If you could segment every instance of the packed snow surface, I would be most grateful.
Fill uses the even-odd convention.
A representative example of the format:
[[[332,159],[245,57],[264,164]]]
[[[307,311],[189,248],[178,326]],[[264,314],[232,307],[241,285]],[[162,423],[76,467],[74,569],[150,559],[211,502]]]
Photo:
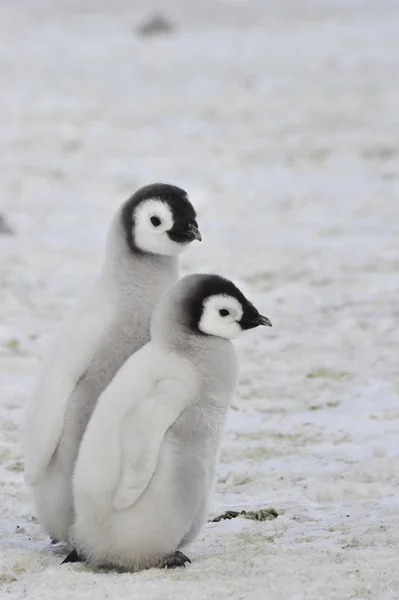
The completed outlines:
[[[16,235],[0,235],[0,396],[1,436],[0,597],[10,599],[201,600],[205,598],[239,600],[397,600],[399,596],[399,196],[399,4],[394,0],[217,0],[153,2],[126,0],[2,0],[0,7],[0,210]],[[185,186],[198,210],[203,242],[193,246],[182,259],[182,271],[215,271],[235,279],[273,323],[273,328],[248,332],[236,343],[242,367],[235,408],[230,411],[220,458],[212,516],[229,509],[248,510],[271,507],[283,513],[274,520],[258,522],[240,518],[208,524],[188,553],[193,562],[186,569],[125,574],[95,572],[82,565],[59,566],[66,549],[51,547],[36,524],[30,492],[24,484],[20,432],[21,415],[53,332],[100,265],[107,226],[118,205],[140,185],[159,180]],[[140,24],[161,7],[169,28],[144,36]]]

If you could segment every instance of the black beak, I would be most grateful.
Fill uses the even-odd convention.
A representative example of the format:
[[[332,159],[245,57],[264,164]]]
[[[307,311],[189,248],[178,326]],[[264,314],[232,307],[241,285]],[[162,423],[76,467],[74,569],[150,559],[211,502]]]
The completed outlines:
[[[271,321],[266,317],[259,314],[252,316],[243,314],[244,315],[240,322],[241,328],[244,330],[252,329],[261,326],[272,326]]]
[[[185,224],[177,222],[173,226],[168,232],[169,237],[174,241],[180,243],[187,243],[196,240],[201,241],[202,237],[200,232],[196,223],[192,222],[186,223]]]
[[[257,319],[257,325],[267,326],[272,327],[272,323],[271,322],[267,317],[260,315],[259,315]]]

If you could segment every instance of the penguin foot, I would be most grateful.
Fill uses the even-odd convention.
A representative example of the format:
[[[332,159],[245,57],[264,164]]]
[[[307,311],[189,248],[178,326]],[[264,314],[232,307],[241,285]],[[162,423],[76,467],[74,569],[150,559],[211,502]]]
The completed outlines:
[[[52,536],[50,536],[52,546],[53,545],[55,545],[59,543],[59,541],[56,537]]]
[[[185,555],[179,551],[175,551],[174,553],[169,555],[164,559],[162,563],[161,568],[168,568],[166,569],[181,567],[185,567],[185,563],[187,562],[191,564],[191,560]]]
[[[75,549],[70,552],[62,562],[61,564],[69,563],[69,562],[73,563],[78,562],[84,562],[84,558],[80,555],[79,554],[76,549]]]

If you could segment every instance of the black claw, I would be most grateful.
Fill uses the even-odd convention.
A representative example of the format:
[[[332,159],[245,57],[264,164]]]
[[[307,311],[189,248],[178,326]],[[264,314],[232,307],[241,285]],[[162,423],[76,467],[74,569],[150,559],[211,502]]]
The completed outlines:
[[[181,552],[180,551],[176,551],[176,552],[172,554],[165,558],[162,567],[167,569],[181,567],[185,567],[185,563],[187,562],[191,564],[191,560],[185,555]]]
[[[75,549],[71,551],[62,562],[61,564],[69,563],[69,562],[73,563],[78,562],[83,562],[84,560]]]
[[[185,562],[183,563],[187,562],[191,564],[191,562],[190,558],[185,555],[185,554],[180,551],[176,551],[175,554],[176,555],[177,555]]]

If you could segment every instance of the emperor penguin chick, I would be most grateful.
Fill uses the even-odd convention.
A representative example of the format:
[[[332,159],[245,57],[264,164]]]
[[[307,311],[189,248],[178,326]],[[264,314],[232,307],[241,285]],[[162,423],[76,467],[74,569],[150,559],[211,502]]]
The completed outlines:
[[[69,528],[73,521],[72,474],[80,443],[92,412],[100,395],[129,356],[150,340],[150,320],[154,306],[160,297],[178,278],[178,256],[194,239],[201,240],[194,209],[185,191],[172,185],[152,184],[138,190],[116,213],[107,238],[105,258],[101,272],[75,310],[65,322],[47,360],[35,394],[27,409],[24,434],[25,448],[25,480],[33,489],[37,513],[43,529],[56,541],[68,541]]]
[[[231,340],[242,331],[262,325],[271,325],[230,281],[216,275],[190,275],[183,278],[164,295],[154,311],[151,323],[151,341],[128,359],[100,397],[81,443],[73,480],[75,522],[71,530],[71,541],[75,549],[64,562],[83,560],[95,566],[106,566],[135,571],[143,568],[180,566],[190,560],[180,551],[197,536],[207,518],[209,497],[213,481],[219,445],[228,407],[236,386],[238,373],[236,356]]]

